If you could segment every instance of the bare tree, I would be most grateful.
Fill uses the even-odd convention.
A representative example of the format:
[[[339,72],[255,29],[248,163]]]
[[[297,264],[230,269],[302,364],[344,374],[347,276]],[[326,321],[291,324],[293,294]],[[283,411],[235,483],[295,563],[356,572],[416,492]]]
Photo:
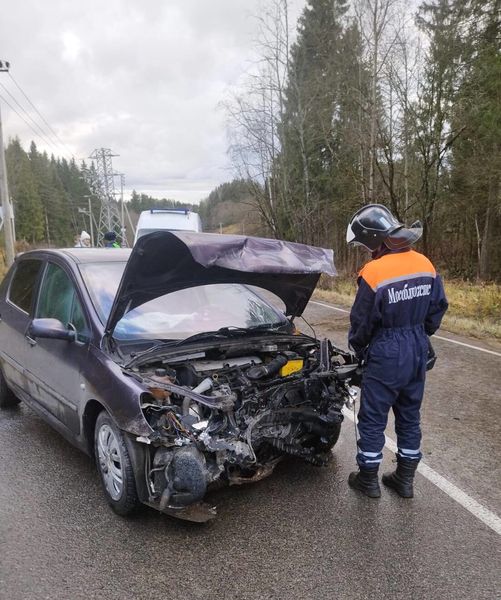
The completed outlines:
[[[378,132],[383,160],[378,156],[376,164],[382,183],[387,192],[392,210],[401,219],[411,206],[410,165],[412,152],[413,128],[412,123],[415,116],[411,107],[416,97],[421,69],[421,46],[419,38],[413,31],[410,14],[399,12],[399,16],[395,19],[390,28],[391,34],[391,42],[387,60],[383,66],[380,87],[381,104],[382,110],[378,122]]]
[[[280,126],[284,119],[285,105],[285,88],[288,81],[290,32],[288,0],[271,0],[258,18],[259,32],[256,47],[258,58],[245,77],[239,93],[233,93],[230,99],[224,103],[228,118],[228,126],[230,141],[230,154],[233,165],[239,176],[247,180],[257,207],[263,219],[274,236],[282,235],[280,214],[288,191],[287,168],[275,169],[278,162],[286,163],[287,159],[281,152]],[[280,172],[280,178],[275,177]]]
[[[367,200],[373,202],[375,198],[375,177],[377,165],[377,154],[378,122],[380,111],[379,93],[382,74],[396,41],[394,32],[389,31],[396,5],[400,4],[399,0],[357,0],[355,7],[356,16],[365,47],[365,59],[370,68],[370,85],[369,96],[364,104],[369,115],[369,135],[368,146],[369,154]]]

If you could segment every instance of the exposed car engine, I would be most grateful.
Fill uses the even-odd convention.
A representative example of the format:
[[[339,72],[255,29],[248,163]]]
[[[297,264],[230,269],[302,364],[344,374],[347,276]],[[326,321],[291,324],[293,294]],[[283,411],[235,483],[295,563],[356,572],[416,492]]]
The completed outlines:
[[[134,367],[131,374],[142,381],[149,391],[143,395],[141,409],[153,431],[149,437],[136,440],[150,445],[145,473],[151,500],[161,510],[186,519],[203,521],[214,516],[209,507],[201,502],[209,488],[219,483],[239,484],[256,481],[270,474],[278,462],[287,455],[300,458],[315,465],[326,465],[331,455],[330,451],[338,439],[343,418],[341,409],[353,392],[348,383],[355,383],[357,364],[351,355],[333,347],[328,340],[319,341],[304,335],[286,335],[277,339],[268,337],[236,343],[204,347],[203,351],[162,355]]]

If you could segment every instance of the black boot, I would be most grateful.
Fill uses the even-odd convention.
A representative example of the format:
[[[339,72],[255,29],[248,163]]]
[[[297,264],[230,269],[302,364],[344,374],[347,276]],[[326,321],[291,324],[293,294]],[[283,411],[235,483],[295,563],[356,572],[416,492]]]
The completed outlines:
[[[413,483],[415,472],[418,466],[419,460],[406,459],[397,455],[397,467],[395,471],[391,473],[383,474],[382,481],[384,485],[395,490],[402,498],[413,498]]]
[[[380,498],[381,494],[378,478],[378,467],[370,469],[361,469],[357,472],[350,473],[348,481],[349,485],[354,489],[360,491],[370,498]]]

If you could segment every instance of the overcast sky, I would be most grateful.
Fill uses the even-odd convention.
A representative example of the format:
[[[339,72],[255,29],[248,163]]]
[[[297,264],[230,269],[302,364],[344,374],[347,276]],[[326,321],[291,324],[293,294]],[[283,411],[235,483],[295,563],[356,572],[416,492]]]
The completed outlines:
[[[114,169],[125,173],[127,191],[134,189],[156,196],[196,202],[203,198],[218,184],[231,179],[232,174],[226,153],[227,146],[224,111],[217,107],[252,63],[258,26],[255,17],[267,0],[88,0],[84,3],[62,0],[3,0],[0,15],[0,60],[11,61],[11,73],[66,147],[46,145],[0,98],[5,139],[18,135],[26,149],[33,138],[40,148],[61,156],[87,158],[96,147],[110,148],[120,156],[114,159]],[[6,73],[0,73],[0,82],[29,110],[29,105]],[[291,0],[291,23],[297,18],[306,0]],[[0,95],[21,112],[7,92],[0,85]],[[32,115],[46,131],[46,126],[32,110]]]

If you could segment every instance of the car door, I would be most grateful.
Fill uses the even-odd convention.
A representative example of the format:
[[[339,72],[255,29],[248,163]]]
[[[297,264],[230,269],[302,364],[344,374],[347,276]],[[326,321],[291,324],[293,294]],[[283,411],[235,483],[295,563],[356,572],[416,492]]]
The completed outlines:
[[[5,297],[2,293],[0,323],[0,359],[2,371],[8,384],[19,396],[27,395],[36,399],[37,390],[26,369],[26,364],[29,357],[30,346],[26,337],[26,333],[31,322],[31,315],[36,296],[38,284],[43,265],[43,260],[39,258],[21,258],[16,261],[12,274],[3,285]]]
[[[82,367],[87,359],[90,337],[90,330],[75,283],[69,273],[60,265],[54,262],[48,262],[44,271],[35,312],[35,318],[54,318],[76,331],[76,339],[72,342],[56,339],[39,338],[32,340],[31,355],[27,364],[32,377],[39,386],[39,403],[75,435],[80,434],[80,420],[79,415],[80,403],[85,395],[85,381],[82,375]]]

